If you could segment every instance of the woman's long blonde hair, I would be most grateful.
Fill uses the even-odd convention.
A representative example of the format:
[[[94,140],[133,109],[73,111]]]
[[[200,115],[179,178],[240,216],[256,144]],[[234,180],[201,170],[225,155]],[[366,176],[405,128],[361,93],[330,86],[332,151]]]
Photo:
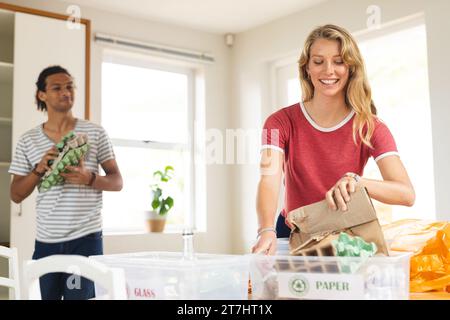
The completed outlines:
[[[316,28],[309,34],[298,62],[299,66],[300,79],[304,101],[308,101],[312,99],[314,95],[314,89],[313,84],[307,73],[307,68],[310,58],[310,50],[313,43],[318,39],[337,40],[340,45],[341,56],[345,64],[349,66],[349,78],[346,88],[345,103],[353,109],[356,113],[353,125],[353,141],[357,144],[357,134],[363,143],[372,148],[370,140],[374,132],[377,110],[372,100],[371,93],[371,89],[366,75],[364,62],[356,42],[349,32],[342,28],[335,25],[328,24]]]

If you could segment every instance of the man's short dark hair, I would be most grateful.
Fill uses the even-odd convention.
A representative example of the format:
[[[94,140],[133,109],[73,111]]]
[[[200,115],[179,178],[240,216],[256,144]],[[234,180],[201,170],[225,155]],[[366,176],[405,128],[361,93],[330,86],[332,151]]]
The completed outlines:
[[[41,71],[41,72],[36,83],[37,88],[35,97],[38,110],[43,111],[47,111],[47,107],[45,103],[46,102],[41,101],[38,96],[39,91],[45,92],[46,90],[46,80],[49,76],[60,73],[63,73],[71,77],[72,77],[70,73],[64,68],[58,65],[54,65],[56,66],[50,66]]]

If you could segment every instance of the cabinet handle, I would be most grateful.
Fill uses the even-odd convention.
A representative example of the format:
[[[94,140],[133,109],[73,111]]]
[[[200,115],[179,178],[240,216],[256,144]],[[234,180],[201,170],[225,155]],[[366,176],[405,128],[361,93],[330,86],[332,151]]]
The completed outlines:
[[[22,201],[19,205],[19,207],[18,216],[22,216]]]

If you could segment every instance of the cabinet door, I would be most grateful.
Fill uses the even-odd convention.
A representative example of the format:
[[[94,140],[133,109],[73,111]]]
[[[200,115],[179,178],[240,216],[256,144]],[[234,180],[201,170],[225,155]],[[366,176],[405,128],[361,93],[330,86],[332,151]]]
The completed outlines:
[[[80,29],[74,29],[68,28],[66,21],[23,13],[16,13],[15,18],[14,43],[13,117],[12,141],[13,153],[21,135],[28,130],[46,121],[46,114],[38,111],[34,99],[36,88],[35,84],[39,74],[46,67],[59,64],[67,69],[73,75],[77,87],[73,112],[76,117],[84,118],[85,84],[85,26],[80,24]],[[37,190],[19,205],[12,203],[11,208],[11,246],[18,248],[20,261],[31,259],[34,248],[34,243],[36,231],[36,218],[35,203]]]

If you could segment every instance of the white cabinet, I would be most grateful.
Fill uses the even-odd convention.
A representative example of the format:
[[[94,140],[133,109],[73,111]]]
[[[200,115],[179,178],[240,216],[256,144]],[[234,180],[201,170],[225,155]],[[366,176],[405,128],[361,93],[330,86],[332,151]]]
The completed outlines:
[[[10,176],[7,171],[18,140],[22,134],[46,120],[46,114],[37,110],[34,99],[38,75],[45,68],[51,65],[60,65],[67,69],[74,77],[77,89],[73,111],[75,116],[81,118],[86,118],[88,110],[86,103],[86,87],[89,69],[89,48],[85,48],[89,41],[89,23],[81,23],[78,28],[70,28],[66,20],[52,17],[33,14],[30,10],[12,6],[14,10],[7,8],[0,4],[0,243],[7,244],[17,248],[19,253],[19,261],[30,259],[34,250],[35,230],[35,205],[36,191],[19,205],[13,203],[9,198]]]
[[[9,194],[10,176],[7,172],[11,161],[12,139],[12,95],[13,73],[13,38],[14,14],[9,12],[0,11],[0,245],[9,245],[10,239],[10,205]],[[0,277],[8,277],[8,259],[0,259]],[[0,286],[0,299],[7,298],[8,292],[6,288]]]
[[[0,240],[0,244],[7,244],[9,241],[9,213],[10,209],[9,202],[9,176],[7,172],[11,158],[12,124],[12,94],[13,72],[13,37],[14,17],[13,13],[0,11],[0,151]]]

